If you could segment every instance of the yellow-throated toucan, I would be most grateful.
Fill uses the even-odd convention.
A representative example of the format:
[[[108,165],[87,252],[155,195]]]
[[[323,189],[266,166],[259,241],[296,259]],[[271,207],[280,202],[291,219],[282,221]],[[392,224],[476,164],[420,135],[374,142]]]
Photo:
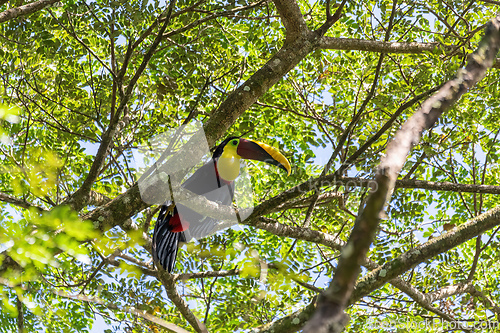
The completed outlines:
[[[289,176],[291,168],[288,160],[275,148],[263,143],[237,137],[228,137],[215,150],[210,161],[201,167],[181,185],[183,187],[196,194],[204,196],[208,199],[226,205],[231,205],[234,193],[234,181],[240,173],[240,159],[248,159],[262,161],[275,165],[285,170]],[[180,204],[176,205],[168,201],[162,206],[158,216],[153,235],[153,243],[152,247],[154,260],[160,263],[165,269],[171,272],[174,266],[179,242],[189,241],[193,237],[202,237],[210,233],[218,221],[213,218],[204,216]],[[215,191],[224,187],[228,187],[226,191]]]

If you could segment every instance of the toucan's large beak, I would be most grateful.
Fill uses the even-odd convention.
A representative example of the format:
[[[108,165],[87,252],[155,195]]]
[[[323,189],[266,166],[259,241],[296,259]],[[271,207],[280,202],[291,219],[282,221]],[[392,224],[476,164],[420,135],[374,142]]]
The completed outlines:
[[[262,161],[275,165],[287,171],[287,174],[290,175],[291,169],[289,161],[278,150],[271,146],[264,143],[240,138],[239,143],[237,149],[237,153],[241,158]]]

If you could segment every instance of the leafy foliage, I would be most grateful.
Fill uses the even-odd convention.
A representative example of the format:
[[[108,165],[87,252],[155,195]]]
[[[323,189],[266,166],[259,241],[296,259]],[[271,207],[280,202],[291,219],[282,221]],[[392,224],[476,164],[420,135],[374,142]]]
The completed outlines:
[[[112,331],[142,332],[162,330],[161,326],[130,312],[133,307],[186,329],[193,330],[167,295],[150,261],[150,240],[156,207],[148,207],[110,229],[105,227],[106,220],[88,221],[86,215],[126,192],[136,181],[131,151],[156,135],[195,120],[206,123],[232,91],[259,70],[286,42],[287,33],[274,4],[268,1],[177,1],[162,41],[138,79],[119,119],[115,117],[127,86],[138,71],[163,21],[167,4],[159,1],[87,1],[71,0],[4,22],[0,27],[0,251],[1,298],[0,333],[15,330],[21,317],[26,331],[89,332],[100,316]],[[347,3],[340,20],[328,30],[327,36],[377,42],[384,41],[390,25],[388,42],[417,43],[414,51],[380,53],[375,46],[315,50],[291,70],[230,126],[227,135],[241,135],[277,146],[291,162],[293,170],[290,178],[255,163],[250,163],[256,205],[320,174],[345,131],[350,129],[330,172],[334,172],[383,127],[404,103],[451,78],[478,43],[483,25],[495,15],[496,7],[485,2],[450,1],[428,2],[377,0]],[[308,305],[334,274],[339,249],[304,240],[294,231],[285,236],[243,224],[180,248],[176,265],[177,291],[209,331],[229,332],[259,329]],[[401,177],[426,181],[496,185],[500,182],[497,120],[500,116],[498,69],[492,69],[483,81],[462,98],[413,149]],[[380,265],[498,205],[498,195],[400,188],[395,191],[369,257]],[[480,242],[471,240],[399,276],[424,294],[469,280],[495,304],[499,304],[499,236],[496,228],[483,234]],[[367,189],[343,184],[328,184],[316,194],[338,193],[318,200],[307,225],[303,226],[314,190],[307,192],[265,215],[284,226],[313,229],[346,241]],[[444,319],[388,283],[348,309],[352,319],[346,330],[354,332],[402,326],[396,323],[419,323],[427,318]],[[498,320],[499,310],[474,293],[464,292],[436,300],[429,305],[457,320]],[[417,102],[402,111],[395,121],[342,172],[349,177],[370,178],[391,136],[419,106]],[[88,177],[100,145],[115,120],[117,129],[84,207],[77,212],[70,208],[68,200]],[[317,29],[326,19],[324,2],[297,1],[309,29]],[[0,2],[0,12],[15,7],[15,2]],[[424,51],[424,43],[437,43],[434,52]],[[199,272],[221,271],[212,276],[199,278]]]

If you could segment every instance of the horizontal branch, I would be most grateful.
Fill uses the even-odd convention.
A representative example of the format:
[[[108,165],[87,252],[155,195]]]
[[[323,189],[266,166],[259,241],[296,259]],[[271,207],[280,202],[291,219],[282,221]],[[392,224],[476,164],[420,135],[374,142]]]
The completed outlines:
[[[321,49],[325,49],[351,51],[363,51],[383,53],[404,54],[418,54],[428,52],[438,54],[453,50],[457,47],[453,45],[447,45],[435,42],[428,43],[412,42],[389,42],[357,39],[353,38],[341,38],[324,36],[320,39],[319,48]],[[500,59],[496,59],[496,61],[491,68],[500,68]]]
[[[286,333],[295,332],[299,330],[310,318],[313,315],[316,308],[316,296],[310,303],[302,309],[300,309],[288,316],[281,318],[274,322],[264,325],[256,330],[260,333]]]
[[[31,208],[35,208],[40,211],[44,211],[47,210],[42,207],[37,206],[23,199],[20,199],[5,193],[0,192],[0,201],[15,205],[16,206],[27,209]]]
[[[454,285],[446,286],[436,291],[431,292],[424,294],[427,302],[431,303],[445,298],[466,292],[470,287],[472,283],[469,280],[468,282],[464,282]]]
[[[375,188],[376,184],[375,180],[371,179],[358,178],[354,177],[336,177],[334,173],[326,176],[316,178],[312,178],[271,198],[255,207],[249,219],[265,215],[277,209],[281,210],[280,207],[286,205],[291,200],[316,189],[339,186]],[[500,194],[500,186],[485,185],[462,184],[447,182],[436,182],[408,179],[410,180],[397,180],[395,184],[395,188],[415,188],[427,190],[444,191],[471,193],[494,194]]]
[[[256,206],[252,215],[242,223],[266,230],[277,235],[293,235],[294,239],[298,235],[305,235],[301,232],[296,233],[293,227],[273,224],[268,220],[257,220],[262,216],[276,210],[280,210],[292,199],[310,191],[315,188],[328,187],[337,185],[350,186],[371,187],[374,181],[370,179],[343,177],[335,179],[333,175],[323,177],[313,178],[270,199]],[[85,219],[93,220],[100,229],[110,228],[118,225],[123,226],[130,218],[149,206],[141,198],[138,185],[135,185],[128,190],[111,201],[81,217]],[[491,194],[500,194],[500,186],[486,185],[461,184],[446,182],[434,182],[415,180],[396,180],[396,188],[418,188],[428,190]],[[227,214],[231,214],[230,209],[221,209],[218,204],[207,200],[203,197],[198,197],[197,206],[199,210],[209,215],[223,216]],[[322,237],[306,232],[307,236],[303,240],[316,242],[312,239],[322,239]],[[178,193],[183,199],[182,192],[187,198],[189,194],[187,190],[182,191]],[[332,198],[337,194],[331,192]],[[326,246],[333,246],[325,243]]]
[[[500,186],[490,185],[463,184],[459,183],[445,182],[438,182],[409,179],[396,180],[395,188],[409,188],[438,191],[445,191],[463,193],[499,194],[500,194]],[[374,180],[368,179],[353,178],[347,177],[343,177],[339,180],[346,184],[366,187],[370,187],[374,185]]]
[[[21,16],[28,15],[43,9],[61,0],[42,0],[31,3],[18,7],[12,8],[0,13],[0,24],[7,21]]]
[[[336,250],[339,250],[346,244],[337,237],[329,234],[307,228],[290,226],[277,222],[276,220],[264,217],[260,217],[256,219],[250,219],[242,221],[241,224],[244,224],[265,230],[277,236],[283,237],[287,237],[312,242],[318,244],[324,245]]]
[[[495,5],[500,6],[500,1],[492,0],[481,0],[479,1],[485,2],[490,4],[494,4]]]
[[[309,207],[310,203],[315,200],[315,196],[304,197],[295,200],[283,203],[277,207],[272,211],[275,212],[282,211],[295,208],[295,209],[300,208],[305,208]],[[329,203],[334,200],[341,201],[343,197],[343,193],[336,191],[329,191],[318,195],[316,206],[324,205]]]
[[[375,181],[369,179],[345,177],[336,178],[333,174],[323,177],[313,178],[278,195],[256,206],[248,219],[242,223],[263,229],[275,234],[290,235],[296,233],[289,227],[283,229],[283,227],[265,223],[257,218],[276,210],[280,210],[291,200],[316,188],[336,186],[347,186],[372,187]],[[139,188],[137,184],[111,201],[81,217],[96,222],[96,226],[101,229],[110,228],[118,225],[122,226],[132,217],[149,206],[141,198]],[[396,188],[417,188],[426,190],[447,191],[469,193],[500,194],[500,186],[487,185],[460,184],[448,182],[434,182],[415,180],[396,180]],[[231,207],[223,207],[200,196],[196,200],[197,210],[211,216],[229,216],[233,213]],[[182,189],[178,193],[180,199],[189,197],[189,191]],[[336,193],[331,193],[332,199],[336,196]],[[301,203],[300,199],[296,203]]]
[[[241,271],[241,270],[237,268],[232,268],[234,269],[229,270],[207,271],[191,273],[173,274],[173,280],[175,281],[182,280],[180,281],[185,281],[191,279],[207,278],[220,277],[225,277],[239,275]]]
[[[453,46],[449,46],[434,42],[430,43],[408,42],[388,42],[350,38],[340,38],[324,36],[320,39],[319,48],[323,49],[344,50],[351,50],[366,51],[384,53],[401,53],[416,54],[425,52],[440,53],[444,51],[453,49]]]

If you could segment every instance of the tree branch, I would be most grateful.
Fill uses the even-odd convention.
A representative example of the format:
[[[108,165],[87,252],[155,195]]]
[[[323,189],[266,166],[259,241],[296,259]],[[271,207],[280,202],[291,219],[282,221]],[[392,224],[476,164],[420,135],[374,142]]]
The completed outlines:
[[[16,304],[17,312],[18,312],[16,320],[18,329],[18,332],[21,333],[25,332],[24,325],[24,317],[23,304],[18,294],[16,297]]]
[[[430,43],[408,42],[389,42],[366,40],[351,38],[340,38],[325,36],[323,36],[320,40],[318,49],[326,49],[352,51],[361,51],[400,54],[418,54],[426,52],[430,52],[436,54],[443,53],[454,49],[458,46],[451,45],[447,45],[435,42]],[[494,64],[490,67],[498,69],[500,68],[500,58],[496,58]]]
[[[2,23],[12,19],[14,19],[20,16],[28,15],[41,10],[51,5],[60,1],[61,0],[41,0],[31,3],[18,7],[9,9],[1,13],[0,14],[0,23]]]
[[[288,333],[295,332],[301,328],[310,318],[314,313],[316,309],[316,297],[314,297],[310,304],[303,308],[296,311],[292,314],[279,319],[275,322],[270,323],[263,326],[257,329],[259,333]]]
[[[170,300],[174,303],[179,311],[195,330],[196,332],[203,333],[208,333],[208,331],[204,324],[192,313],[187,304],[178,293],[176,287],[176,282],[173,275],[170,274],[161,268],[161,264],[155,263],[156,267],[158,267],[158,278],[162,283]]]
[[[500,5],[500,1],[492,0],[480,0],[480,1],[492,4],[499,6]]]
[[[15,205],[19,207],[27,209],[31,208],[35,208],[39,211],[46,211],[46,209],[42,207],[33,204],[23,199],[20,199],[2,192],[0,192],[0,201]]]
[[[388,42],[356,39],[352,38],[340,38],[324,36],[319,41],[319,49],[346,50],[364,51],[384,53],[400,53],[417,54],[425,52],[438,53],[452,49],[452,47],[435,42],[431,43],[407,42]]]
[[[242,221],[242,223],[251,226],[267,231],[277,236],[286,237],[303,240],[327,246],[333,249],[339,250],[346,244],[337,237],[329,234],[307,228],[290,226],[278,222],[272,219],[264,217],[261,217],[254,220],[250,219]]]
[[[304,32],[309,32],[309,30],[298,5],[296,1],[284,0],[273,0],[282,22],[285,27],[286,31],[286,39],[285,43],[296,38],[299,35]]]
[[[208,271],[206,271],[193,273],[173,274],[173,278],[175,282],[179,280],[183,281],[191,279],[207,278],[218,277],[224,277],[237,275],[242,271],[238,268],[234,268],[230,270]]]
[[[470,284],[469,283],[467,291],[469,294],[478,298],[480,302],[484,304],[486,308],[494,312],[499,316],[500,316],[500,307],[493,302],[490,297],[489,297],[476,288],[474,285]]]
[[[338,7],[336,11],[333,15],[331,15],[330,4],[330,0],[326,0],[326,20],[322,25],[321,27],[316,30],[316,32],[322,36],[323,36],[330,27],[341,18],[342,10],[347,0],[343,0],[341,4]]]

